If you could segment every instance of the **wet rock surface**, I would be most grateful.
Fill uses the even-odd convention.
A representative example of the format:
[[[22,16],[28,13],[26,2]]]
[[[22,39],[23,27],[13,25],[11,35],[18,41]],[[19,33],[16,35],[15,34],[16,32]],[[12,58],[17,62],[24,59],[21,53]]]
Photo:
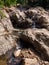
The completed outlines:
[[[14,8],[13,8],[12,12],[9,12],[10,17],[13,23],[14,24],[21,28],[27,28],[32,26],[32,20],[31,19],[26,17],[25,12],[24,11],[26,10],[22,10],[17,8],[18,9]]]
[[[7,65],[20,65],[21,64],[21,60],[23,59],[19,58],[15,58],[13,57],[9,59],[7,63]]]
[[[49,60],[49,53],[48,49],[49,51],[49,46],[48,42],[49,38],[49,33],[48,35],[49,32],[49,31],[48,31],[44,29],[29,29],[25,31],[21,34],[20,38],[22,39],[22,40],[27,42],[28,43],[32,44],[33,46],[33,48],[34,46],[36,51],[37,49],[37,53],[38,51],[41,55],[42,57],[43,55],[43,59],[44,57],[46,61],[46,59]]]
[[[22,63],[23,62],[22,64],[25,65],[39,65],[38,60],[37,62],[36,58],[32,59],[27,58],[23,59]]]
[[[27,9],[21,6],[17,6],[19,7],[14,7],[2,9],[1,12],[2,12],[0,16],[0,65],[49,65],[49,15],[47,11],[46,11],[41,7],[36,7]],[[4,15],[2,14],[3,12],[4,14]]]
[[[35,23],[37,28],[45,28],[49,30],[49,15],[47,11],[46,11],[41,7],[37,7],[35,8],[31,8],[27,11],[25,12],[27,16],[33,20],[34,20]]]
[[[20,55],[21,51],[19,48],[17,51],[14,51],[14,56],[17,57]]]

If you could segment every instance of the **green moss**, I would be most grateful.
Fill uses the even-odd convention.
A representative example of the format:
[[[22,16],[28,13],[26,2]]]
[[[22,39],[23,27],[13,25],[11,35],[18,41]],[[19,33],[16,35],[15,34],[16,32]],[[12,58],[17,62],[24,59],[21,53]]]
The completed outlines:
[[[5,15],[1,10],[0,12],[0,17],[3,18],[5,17]]]

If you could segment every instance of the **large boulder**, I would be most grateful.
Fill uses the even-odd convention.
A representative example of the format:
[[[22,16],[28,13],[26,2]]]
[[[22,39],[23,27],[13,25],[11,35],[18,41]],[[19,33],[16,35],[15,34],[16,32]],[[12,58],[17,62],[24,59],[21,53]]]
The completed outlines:
[[[22,62],[22,65],[39,65],[39,64],[36,58],[31,59],[29,58],[24,58]]]
[[[12,31],[13,27],[8,14],[7,14],[5,10],[3,10],[0,12],[3,12],[1,14],[4,15],[2,14],[4,11],[4,14],[5,16],[1,18],[0,16],[0,55],[2,55],[6,53],[8,51],[15,47],[16,43],[15,39],[13,38],[14,34],[13,36],[11,29]]]
[[[15,28],[17,26],[23,28],[27,28],[32,26],[32,22],[34,22],[29,18],[27,18],[23,10],[23,7],[22,10],[20,10],[17,8],[13,8],[11,13],[10,11],[9,13],[11,21],[12,20],[14,26],[15,24]]]
[[[49,30],[49,17],[48,12],[47,12],[41,7],[37,7],[35,8],[31,8],[25,12],[28,17],[34,20],[34,21],[36,25],[34,25],[38,28],[45,28]]]
[[[48,60],[49,60],[49,31],[48,31],[44,29],[26,29],[28,30],[24,30],[20,36],[20,38],[24,41],[28,43],[26,44],[30,43],[35,49],[33,50],[36,50],[40,55],[43,59]]]
[[[1,12],[4,14],[2,14],[2,18],[0,20],[1,25],[2,23],[2,27],[7,28],[8,32],[9,31],[13,29],[13,26],[11,22],[10,18],[8,14],[5,10],[1,10]],[[5,13],[3,13],[3,12],[4,12]],[[3,15],[4,15],[4,16],[3,17]],[[2,28],[1,27],[1,29],[2,29]]]

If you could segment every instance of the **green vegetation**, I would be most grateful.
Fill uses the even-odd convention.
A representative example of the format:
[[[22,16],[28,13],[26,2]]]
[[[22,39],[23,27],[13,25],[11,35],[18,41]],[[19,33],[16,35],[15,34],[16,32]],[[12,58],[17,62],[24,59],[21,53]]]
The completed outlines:
[[[15,5],[16,4],[16,0],[0,0],[0,7],[4,6],[8,6]]]
[[[0,16],[1,18],[5,17],[5,15],[1,10],[0,12]]]
[[[26,5],[28,0],[0,0],[0,7],[6,6],[17,5],[15,4],[19,3],[23,5]]]
[[[25,4],[32,6],[41,6],[45,8],[49,8],[49,0],[17,0],[17,3],[22,3],[20,4],[27,5]]]
[[[19,3],[26,6],[26,5],[35,6],[41,6],[45,8],[49,7],[49,0],[0,0],[0,7],[4,6],[8,6],[15,5],[18,3]]]
[[[32,6],[41,6],[45,8],[48,8],[49,6],[49,0],[28,0],[28,4]]]

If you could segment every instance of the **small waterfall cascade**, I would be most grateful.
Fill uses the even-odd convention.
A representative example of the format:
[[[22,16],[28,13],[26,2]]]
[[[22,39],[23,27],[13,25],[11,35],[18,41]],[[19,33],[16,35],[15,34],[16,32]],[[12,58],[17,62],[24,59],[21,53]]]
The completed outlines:
[[[36,26],[35,21],[33,24],[33,28],[37,27]]]
[[[18,44],[16,46],[16,50],[18,50],[22,48],[22,47],[19,40],[18,39]]]
[[[12,54],[12,56],[9,60],[7,64],[8,65],[20,65],[21,61],[22,58],[18,56],[18,57],[15,58]],[[18,44],[16,44],[16,51],[22,50],[20,49],[22,48],[20,43],[18,39]]]
[[[33,21],[32,28],[36,28],[36,24],[35,21]]]

